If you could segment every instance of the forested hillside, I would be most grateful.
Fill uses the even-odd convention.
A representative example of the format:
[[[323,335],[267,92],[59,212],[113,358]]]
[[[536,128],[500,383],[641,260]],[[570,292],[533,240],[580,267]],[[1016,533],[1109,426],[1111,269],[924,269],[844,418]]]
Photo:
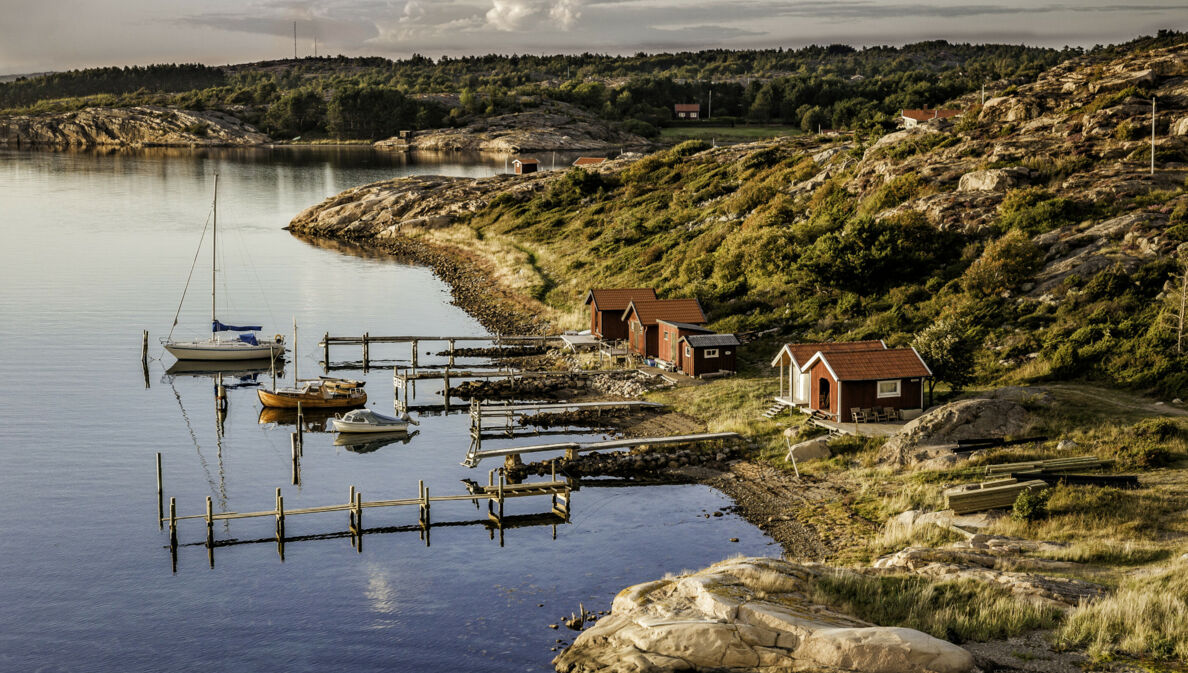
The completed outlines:
[[[861,134],[854,138],[802,137],[720,148],[693,141],[643,158],[618,160],[599,172],[574,171],[527,180],[443,181],[430,185],[400,180],[353,189],[299,216],[293,227],[310,233],[361,239],[388,231],[416,232],[415,217],[452,212],[456,225],[424,240],[515,251],[495,261],[520,264],[516,279],[537,279],[526,290],[561,312],[575,311],[590,286],[655,286],[663,296],[700,298],[717,328],[725,330],[776,328],[796,338],[876,338],[924,349],[940,377],[953,383],[1088,378],[1188,395],[1187,344],[1180,323],[1184,243],[1188,241],[1188,46],[1133,52],[1105,62],[1084,55],[979,106],[975,95],[954,102],[967,110],[963,117],[885,135]],[[1151,96],[1160,100],[1155,122],[1157,171],[1149,173]]]
[[[970,45],[934,41],[903,46],[859,49],[838,45],[790,50],[710,51],[619,57],[596,55],[445,57],[436,61],[418,56],[398,61],[376,58],[319,57],[214,68],[188,64],[71,71],[0,84],[0,111],[11,113],[60,112],[90,106],[168,105],[191,110],[219,109],[280,137],[311,133],[343,138],[381,138],[397,130],[459,125],[472,118],[517,112],[551,99],[574,104],[643,136],[655,136],[658,126],[671,122],[674,103],[698,103],[720,123],[745,122],[790,124],[804,129],[870,127],[890,128],[898,108],[934,105],[986,85],[1000,88],[1032,79],[1042,70],[1081,52],[1006,45]]]

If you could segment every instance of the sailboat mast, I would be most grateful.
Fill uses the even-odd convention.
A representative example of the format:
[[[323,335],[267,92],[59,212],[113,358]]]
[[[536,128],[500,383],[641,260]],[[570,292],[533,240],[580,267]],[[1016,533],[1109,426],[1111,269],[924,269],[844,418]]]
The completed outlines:
[[[211,316],[212,335],[217,336],[215,329],[216,315],[217,260],[217,196],[218,174],[214,173],[214,194],[212,202],[212,276]]]

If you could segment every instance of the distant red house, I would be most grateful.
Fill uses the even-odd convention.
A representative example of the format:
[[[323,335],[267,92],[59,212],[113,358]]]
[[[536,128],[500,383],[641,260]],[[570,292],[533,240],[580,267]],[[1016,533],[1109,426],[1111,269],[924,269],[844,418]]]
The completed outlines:
[[[622,340],[628,338],[628,326],[622,315],[633,300],[643,301],[656,299],[655,289],[650,288],[621,288],[617,289],[590,289],[583,302],[590,307],[590,331],[593,336],[606,340]]]
[[[962,115],[963,111],[959,109],[930,109],[926,107],[922,109],[903,109],[901,113],[901,122],[905,128],[912,128],[921,123],[925,123],[937,119],[943,119]]]
[[[573,162],[572,166],[577,167],[582,167],[600,165],[608,160],[604,157],[580,157]]]
[[[512,162],[515,175],[516,174],[525,174],[537,172],[539,168],[539,162],[534,159],[521,159],[517,158]]]
[[[659,350],[659,336],[658,321],[662,319],[672,322],[698,326],[708,322],[697,299],[671,299],[669,300],[650,300],[632,301],[622,315],[628,326],[628,351],[633,354],[645,357],[657,357]]]
[[[697,377],[710,374],[736,371],[736,357],[735,352],[740,343],[734,334],[690,334],[680,339],[680,360],[679,369],[687,375]]]
[[[809,376],[809,407],[842,422],[853,422],[853,409],[884,407],[899,409],[923,409],[924,379],[932,376],[932,372],[913,348],[904,349],[858,350],[829,352],[819,351],[800,368]]]
[[[700,116],[700,105],[696,103],[690,104],[674,104],[674,114],[677,119],[698,119]]]
[[[695,334],[712,334],[713,330],[707,328],[702,325],[661,319],[657,320],[658,340],[657,359],[671,364],[678,369],[681,361],[681,349],[679,343],[683,337]]]

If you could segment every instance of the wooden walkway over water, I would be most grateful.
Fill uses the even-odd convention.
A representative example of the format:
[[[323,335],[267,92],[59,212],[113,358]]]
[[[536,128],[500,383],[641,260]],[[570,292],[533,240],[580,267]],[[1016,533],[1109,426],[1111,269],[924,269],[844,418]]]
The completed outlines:
[[[507,368],[488,370],[456,370],[448,368],[425,370],[394,368],[393,377],[395,410],[400,414],[410,408],[410,398],[415,392],[415,382],[426,380],[443,380],[443,408],[448,413],[450,406],[450,396],[448,392],[451,386],[451,381],[482,379],[486,380],[503,379],[514,381],[555,378],[583,379],[597,375],[630,373],[634,371],[625,369],[605,370],[526,370]]]
[[[743,438],[738,433],[732,432],[706,433],[672,436],[631,438],[590,442],[569,442],[491,449],[474,448],[474,443],[461,465],[468,467],[476,467],[484,458],[504,457],[529,453],[564,451],[568,459],[576,458],[579,453],[592,451],[625,449],[643,446],[652,446],[699,443],[717,441],[737,440]]]
[[[244,512],[214,512],[212,497],[206,496],[205,513],[178,515],[176,497],[169,497],[168,515],[163,517],[164,501],[160,453],[157,453],[158,515],[161,528],[168,521],[170,546],[175,570],[179,523],[190,520],[203,520],[207,526],[205,544],[213,568],[213,549],[221,544],[215,539],[214,522],[258,518],[273,518],[275,528],[275,539],[283,557],[286,519],[296,516],[344,512],[348,514],[347,531],[361,548],[363,533],[363,511],[367,509],[418,507],[418,526],[427,533],[431,525],[431,510],[433,503],[471,501],[478,507],[481,500],[487,500],[489,522],[496,527],[501,527],[504,521],[504,506],[508,499],[548,496],[551,500],[550,514],[569,521],[572,486],[568,480],[558,479],[554,465],[549,481],[509,483],[501,469],[489,472],[487,485],[468,483],[466,494],[431,495],[423,480],[418,482],[418,493],[416,497],[364,501],[362,494],[352,484],[346,503],[286,509],[281,488],[276,488],[274,509]]]
[[[422,342],[444,342],[449,344],[450,364],[453,365],[456,342],[487,342],[498,348],[508,348],[530,344],[542,344],[555,341],[560,343],[560,335],[472,335],[466,336],[424,335],[373,336],[368,333],[358,336],[332,336],[327,332],[319,344],[323,349],[323,362],[327,368],[330,364],[330,346],[335,345],[358,345],[362,347],[362,362],[365,369],[370,365],[370,345],[375,344],[407,343],[410,347],[410,362],[413,368],[418,367],[418,344]]]

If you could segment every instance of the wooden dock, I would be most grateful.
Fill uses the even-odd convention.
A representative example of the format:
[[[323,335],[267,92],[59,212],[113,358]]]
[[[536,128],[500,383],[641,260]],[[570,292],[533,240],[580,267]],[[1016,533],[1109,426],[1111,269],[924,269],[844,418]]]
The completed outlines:
[[[286,509],[281,488],[276,488],[274,509],[244,512],[214,512],[212,498],[206,497],[205,512],[201,514],[178,515],[176,497],[169,497],[168,515],[164,515],[164,499],[162,487],[161,457],[157,453],[158,508],[159,524],[169,523],[169,545],[176,565],[177,536],[180,521],[201,520],[206,524],[206,545],[210,563],[213,568],[213,549],[219,545],[214,533],[214,522],[256,518],[273,518],[275,527],[275,538],[283,560],[286,519],[295,516],[344,512],[348,513],[347,531],[357,543],[361,552],[363,529],[363,511],[369,508],[418,507],[418,526],[427,534],[431,524],[432,503],[469,501],[478,506],[480,501],[487,500],[489,520],[496,528],[503,524],[505,503],[508,499],[548,496],[551,500],[550,514],[569,520],[572,488],[568,480],[557,478],[555,467],[548,481],[516,483],[509,483],[502,469],[490,471],[487,485],[469,484],[465,494],[431,496],[423,480],[418,482],[417,497],[365,501],[361,493],[352,484],[346,503]]]
[[[604,370],[524,370],[508,368],[484,370],[457,370],[447,367],[443,369],[419,370],[415,368],[394,368],[393,374],[394,396],[394,405],[398,414],[408,410],[411,395],[415,393],[415,382],[426,380],[443,380],[443,408],[448,412],[450,407],[448,390],[451,386],[451,381],[481,379],[506,379],[514,381],[551,378],[582,378],[604,374],[621,374],[635,371],[626,369]]]
[[[657,409],[665,407],[660,403],[637,400],[576,402],[490,404],[484,405],[473,399],[470,406],[470,432],[471,444],[468,454],[481,449],[481,443],[483,438],[514,437],[517,431],[523,429],[519,421],[528,416],[544,413],[560,413],[572,411],[595,411],[623,409]],[[560,432],[534,431],[525,431],[528,435],[561,434]],[[486,423],[487,419],[494,419],[494,424]]]
[[[461,465],[474,468],[485,458],[504,457],[529,453],[564,451],[568,459],[575,458],[579,453],[602,450],[615,450],[646,446],[656,446],[742,439],[740,434],[734,432],[706,433],[660,437],[631,438],[591,442],[566,442],[494,449],[475,449],[473,444]]]
[[[418,364],[418,344],[422,342],[445,342],[449,344],[450,364],[454,363],[454,354],[456,342],[489,342],[498,348],[518,346],[533,343],[546,343],[552,341],[560,341],[560,335],[472,335],[464,336],[428,335],[373,336],[368,333],[358,336],[331,336],[327,331],[319,344],[323,349],[323,366],[330,368],[330,345],[359,345],[362,349],[362,361],[364,369],[368,369],[370,362],[370,345],[375,344],[410,344],[410,364],[415,368]]]

